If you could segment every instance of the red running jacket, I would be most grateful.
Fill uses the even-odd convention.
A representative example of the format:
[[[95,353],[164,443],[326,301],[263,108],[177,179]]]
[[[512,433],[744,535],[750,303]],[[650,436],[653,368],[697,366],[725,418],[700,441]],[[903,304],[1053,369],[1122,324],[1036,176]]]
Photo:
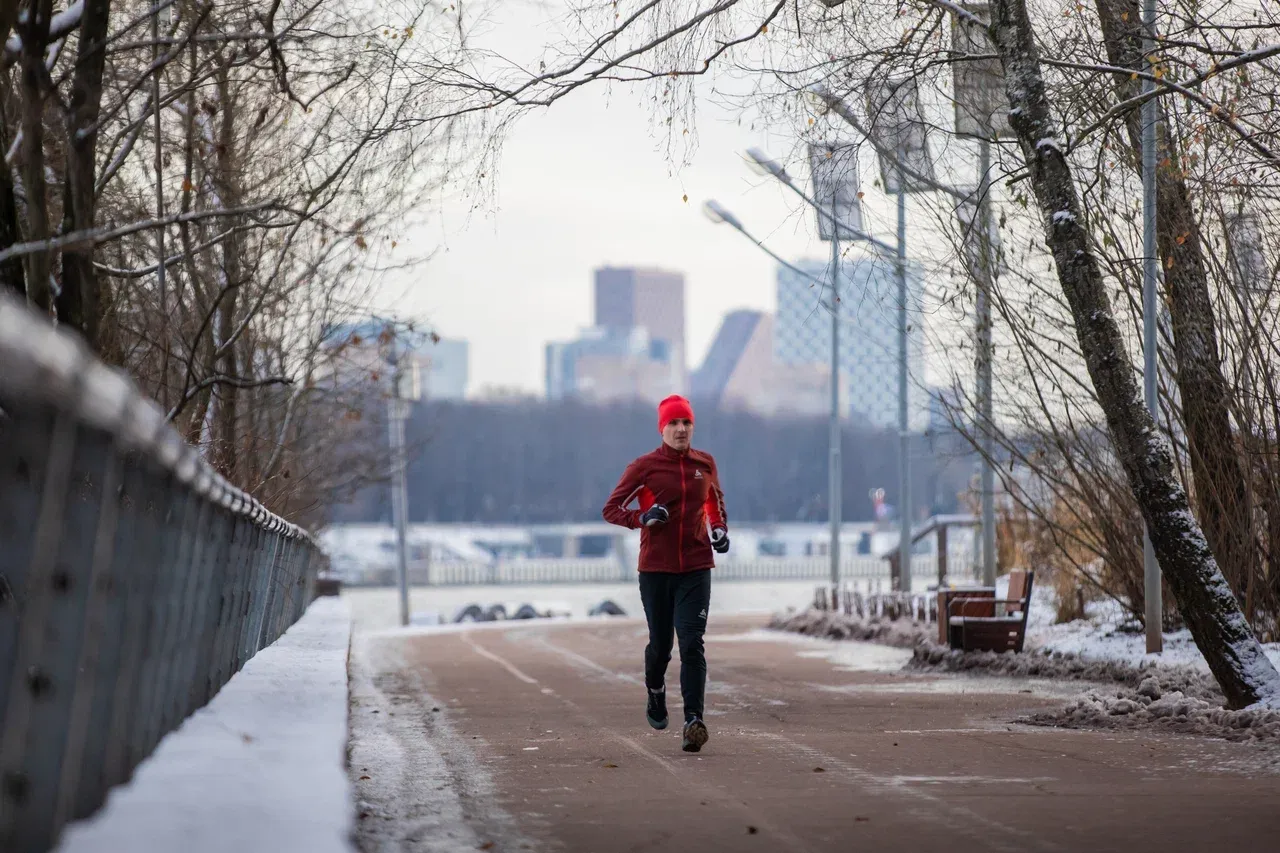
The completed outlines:
[[[727,520],[716,465],[710,454],[691,449],[686,454],[673,450],[664,443],[658,449],[635,460],[627,468],[603,508],[602,515],[610,523],[631,529],[642,528],[638,571],[677,573],[713,568],[715,562],[707,526],[727,528]],[[641,526],[640,515],[656,503],[664,505],[671,516],[666,524],[648,528]],[[638,501],[639,509],[627,509],[633,500]]]

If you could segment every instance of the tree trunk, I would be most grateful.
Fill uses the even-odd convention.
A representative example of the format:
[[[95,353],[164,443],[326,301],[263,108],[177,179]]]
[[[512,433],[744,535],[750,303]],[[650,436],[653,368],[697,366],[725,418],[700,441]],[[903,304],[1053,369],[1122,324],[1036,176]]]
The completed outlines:
[[[1249,487],[1232,433],[1228,382],[1223,375],[1200,227],[1179,168],[1173,141],[1163,133],[1157,161],[1170,164],[1157,170],[1157,237],[1171,319],[1177,382],[1186,426],[1197,514],[1215,557],[1240,601],[1257,567],[1250,516]],[[1096,0],[1109,60],[1115,67],[1147,68],[1142,49],[1141,11],[1136,0]],[[1126,115],[1126,125],[1135,158],[1141,171],[1141,117],[1137,108]],[[1116,75],[1117,96],[1122,100],[1139,95],[1140,83],[1125,75]]]
[[[7,162],[0,162],[0,250],[22,241],[12,170]],[[8,152],[13,142],[15,134],[10,113],[7,108],[13,98],[9,75],[4,75],[3,83],[0,87],[0,151]],[[25,300],[27,293],[22,258],[10,258],[0,264],[0,288],[11,290]],[[7,42],[17,20],[19,1],[15,0],[0,0],[0,42]]]
[[[11,169],[7,163],[0,162],[0,250],[22,241],[15,190]],[[14,257],[0,263],[0,289],[12,290],[22,299],[26,299],[27,291],[22,258]],[[11,96],[7,82],[0,90],[0,151],[7,152],[13,141],[8,111],[5,107]],[[7,32],[7,28],[0,31]]]
[[[97,129],[92,129],[99,119],[110,2],[106,0],[86,0],[80,26],[79,45],[66,126],[67,136],[67,162],[64,198],[64,233],[92,229],[95,223],[95,194]],[[94,248],[91,243],[66,249],[63,254],[63,280],[57,303],[60,322],[78,329],[93,350],[102,352],[101,319],[103,307],[99,279],[93,267]]]
[[[216,366],[217,372],[230,378],[239,376],[238,352],[239,343],[233,339],[238,327],[239,293],[243,277],[240,239],[237,232],[222,242],[222,286],[225,290],[219,320],[218,345],[222,351]],[[225,208],[238,206],[242,195],[236,159],[236,125],[235,106],[232,101],[230,75],[227,67],[223,66],[217,74],[220,115],[214,179],[220,206]],[[236,485],[241,485],[239,477],[239,436],[238,389],[233,383],[223,383],[218,388],[218,405],[214,438],[217,446],[216,460],[221,473]],[[233,217],[224,223],[231,228],[238,224]]]
[[[1143,404],[1132,364],[1110,305],[1101,271],[1081,221],[1082,209],[1051,113],[1034,34],[1024,0],[993,0],[992,36],[1004,69],[1012,125],[1029,168],[1031,182],[1044,219],[1045,238],[1055,260],[1059,280],[1070,306],[1080,346],[1116,451],[1146,521],[1157,556],[1181,612],[1231,707],[1239,708],[1261,701],[1280,703],[1280,679],[1248,625],[1189,506],[1188,497],[1175,476],[1171,448]]]
[[[18,26],[23,42],[20,62],[23,100],[22,144],[21,149],[23,182],[26,194],[27,226],[27,240],[40,241],[50,239],[50,230],[44,152],[45,79],[47,75],[44,60],[50,25],[52,0],[35,0],[29,9],[26,24]],[[51,271],[50,253],[46,251],[25,255],[25,264],[29,298],[44,313],[53,314],[53,290],[50,279]]]

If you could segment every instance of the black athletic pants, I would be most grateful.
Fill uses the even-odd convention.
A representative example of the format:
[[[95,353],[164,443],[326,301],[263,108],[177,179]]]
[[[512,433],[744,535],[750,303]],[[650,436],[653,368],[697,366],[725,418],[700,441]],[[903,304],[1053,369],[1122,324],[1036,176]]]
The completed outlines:
[[[681,661],[680,682],[686,720],[690,715],[703,716],[707,668],[704,651],[704,637],[710,601],[710,569],[683,573],[639,572],[639,585],[649,631],[649,640],[645,652],[645,682],[648,689],[661,689],[665,684],[665,675],[671,656],[674,635],[678,637]]]

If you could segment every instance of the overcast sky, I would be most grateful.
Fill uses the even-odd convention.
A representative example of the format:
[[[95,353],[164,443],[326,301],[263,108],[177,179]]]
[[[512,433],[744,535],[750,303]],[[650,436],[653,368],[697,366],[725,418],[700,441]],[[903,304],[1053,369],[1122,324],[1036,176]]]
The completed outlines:
[[[750,173],[741,155],[753,145],[782,156],[794,149],[793,127],[761,127],[758,117],[738,115],[709,98],[699,99],[694,151],[686,162],[673,162],[665,152],[666,129],[647,104],[647,88],[584,87],[548,109],[522,118],[504,144],[494,199],[472,213],[473,198],[447,202],[436,223],[412,235],[419,248],[436,247],[436,256],[407,281],[391,279],[383,290],[395,310],[433,324],[443,336],[470,340],[471,392],[497,385],[542,392],[545,343],[574,337],[592,318],[592,269],[606,264],[655,266],[685,273],[689,369],[698,367],[725,313],[738,308],[775,309],[775,263],[728,226],[712,224],[701,212],[703,201],[715,197],[784,258],[826,257],[830,248],[817,241],[813,216],[800,214],[797,201],[775,182]],[[546,35],[548,13],[520,3],[499,4],[498,20],[480,36],[484,45],[508,55],[536,53]],[[891,236],[892,222],[871,210],[866,224],[884,236]]]

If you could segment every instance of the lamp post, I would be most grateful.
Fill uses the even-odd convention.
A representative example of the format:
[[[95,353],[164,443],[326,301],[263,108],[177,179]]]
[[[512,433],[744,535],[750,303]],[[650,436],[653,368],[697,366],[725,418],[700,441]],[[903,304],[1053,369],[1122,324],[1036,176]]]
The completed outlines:
[[[391,491],[393,522],[396,532],[397,562],[397,576],[399,597],[400,625],[407,626],[410,621],[409,595],[407,572],[407,522],[408,508],[407,485],[407,461],[405,423],[409,415],[410,403],[420,398],[420,386],[416,361],[410,360],[406,371],[405,356],[400,349],[400,334],[396,329],[391,336],[389,361],[392,368],[391,394],[388,403],[388,418],[391,471]]]
[[[1158,273],[1157,244],[1157,187],[1156,180],[1157,158],[1155,81],[1149,76],[1142,81],[1142,93],[1148,97],[1141,108],[1141,130],[1143,205],[1143,274],[1144,390],[1145,402],[1154,421],[1159,422],[1158,381],[1157,297],[1156,290]],[[1162,589],[1160,569],[1148,531],[1144,522],[1144,584],[1146,649],[1148,653],[1162,652]],[[1143,0],[1143,52],[1148,61],[1143,67],[1150,67],[1155,47],[1156,0]]]
[[[793,191],[817,212],[820,237],[831,242],[830,302],[831,322],[830,359],[829,490],[828,498],[830,531],[829,554],[832,591],[835,601],[839,600],[840,570],[840,536],[842,525],[842,432],[840,350],[840,305],[839,282],[840,242],[842,237],[872,239],[861,230],[861,214],[857,199],[857,170],[838,173],[839,163],[832,162],[832,151],[811,151],[811,166],[814,177],[814,199],[796,185],[783,166],[755,148],[747,150],[748,163],[756,173],[771,175]]]
[[[838,602],[840,574],[839,558],[840,554],[839,538],[841,522],[841,435],[839,393],[839,304],[837,284],[839,252],[838,243],[832,240],[831,299],[822,305],[832,313],[831,373],[831,397],[829,455],[829,518],[831,529],[829,551],[832,592]],[[704,204],[704,213],[715,223],[729,225],[748,238],[772,258],[792,271],[820,285],[826,284],[784,260],[751,234],[734,215],[713,199]],[[834,205],[831,214],[835,215]]]
[[[907,307],[904,180],[898,175],[898,238],[895,246],[871,236],[863,230],[859,203],[855,152],[852,148],[830,149],[820,147],[811,151],[811,168],[814,174],[815,190],[813,199],[796,185],[784,167],[756,148],[747,150],[748,162],[756,172],[776,177],[818,213],[820,236],[832,241],[832,331],[831,364],[832,388],[829,486],[832,526],[830,551],[832,585],[839,587],[839,527],[841,516],[841,448],[839,400],[839,313],[838,308],[839,238],[868,243],[882,255],[893,258],[898,283],[899,393],[899,447],[900,505],[899,577],[902,588],[909,591],[911,580],[911,536],[908,399]],[[925,161],[931,173],[931,165],[926,152]],[[844,153],[844,162],[834,154]],[[823,204],[829,194],[831,203]]]
[[[906,217],[905,198],[907,193],[931,191],[935,184],[933,163],[928,145],[927,124],[919,103],[918,83],[915,78],[881,79],[873,75],[866,85],[867,96],[868,128],[865,134],[879,154],[881,174],[885,190],[897,197],[897,240],[895,266],[898,288],[898,402],[900,509],[899,516],[899,581],[903,591],[910,591],[912,576],[912,509],[910,461],[908,295],[906,260]]]
[[[981,473],[983,572],[983,584],[994,585],[996,573],[996,545],[994,503],[994,473],[993,364],[991,298],[998,267],[993,249],[993,219],[991,211],[990,155],[992,139],[1014,136],[1009,122],[1003,68],[995,53],[987,30],[958,15],[952,15],[952,47],[960,56],[952,65],[957,135],[974,138],[978,146],[978,193],[976,202],[979,267],[975,276],[978,294],[975,336],[978,409],[975,420],[981,448]],[[990,20],[989,3],[963,3],[960,7],[982,20]]]

